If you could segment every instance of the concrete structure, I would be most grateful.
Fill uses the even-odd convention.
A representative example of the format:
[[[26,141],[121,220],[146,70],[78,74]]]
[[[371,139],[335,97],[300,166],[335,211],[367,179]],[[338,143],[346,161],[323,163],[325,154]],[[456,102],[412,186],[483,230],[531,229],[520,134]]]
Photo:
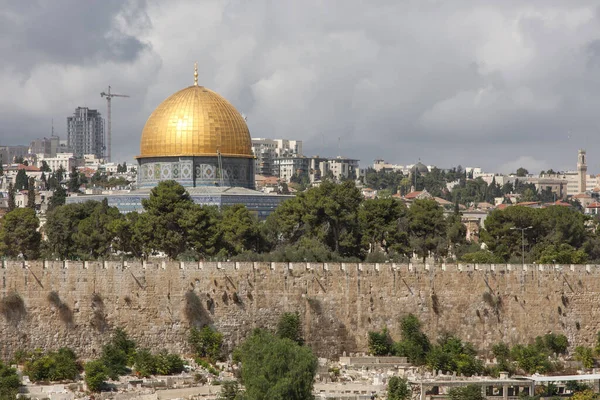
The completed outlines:
[[[359,160],[339,156],[329,160],[329,168],[332,173],[334,178],[338,181],[349,179],[354,180],[358,178],[359,166]]]
[[[27,146],[18,145],[16,146],[0,146],[0,164],[6,165],[7,164],[12,164],[16,158],[22,157],[26,157],[28,155],[29,149]]]
[[[42,138],[36,139],[30,143],[29,150],[29,154],[34,154],[38,156],[38,158],[43,157],[52,158],[56,157],[57,152],[59,147],[60,140],[58,136],[52,136],[49,138]]]
[[[279,157],[274,159],[273,160],[273,171],[276,171],[275,175],[281,179],[282,181],[289,182],[294,175],[299,176],[304,175],[308,176],[310,169],[310,159],[305,157]]]
[[[83,157],[84,154],[94,154],[101,159],[104,155],[105,149],[105,143],[104,120],[101,115],[97,110],[93,110],[86,107],[77,107],[72,117],[67,117],[67,136],[68,146],[72,151],[76,157]]]
[[[56,157],[48,158],[43,157],[37,161],[37,165],[40,169],[44,161],[46,162],[50,169],[54,172],[61,168],[68,173],[72,168],[81,165],[75,157],[73,153],[57,153]]]
[[[269,176],[269,175],[280,176],[280,175],[274,161],[278,158],[290,158],[301,157],[303,156],[302,141],[296,140],[258,138],[252,138],[252,150],[255,157],[255,172],[260,175]]]
[[[585,193],[587,189],[587,184],[586,180],[587,176],[587,171],[586,154],[585,150],[580,149],[578,152],[578,160],[577,164],[578,180],[578,193]]]
[[[151,261],[103,262],[44,261],[36,262],[0,261],[0,299],[12,298],[13,307],[0,313],[0,355],[7,360],[18,349],[73,347],[82,357],[94,357],[103,344],[109,340],[113,327],[123,327],[141,347],[161,348],[182,353],[189,352],[187,338],[189,327],[209,323],[224,334],[226,348],[231,349],[256,327],[274,328],[282,312],[300,312],[305,341],[320,357],[338,357],[345,353],[367,351],[368,332],[387,326],[393,339],[400,340],[400,318],[409,313],[416,314],[429,338],[436,338],[443,332],[450,332],[484,350],[501,341],[509,344],[524,343],[549,332],[565,334],[573,348],[580,345],[592,346],[600,329],[600,309],[589,305],[600,302],[600,265],[496,265],[450,264],[254,263],[171,262]],[[502,307],[494,310],[485,300],[490,292],[501,300]],[[47,299],[50,291],[56,291],[64,307],[60,309]],[[438,306],[433,307],[433,293]]]

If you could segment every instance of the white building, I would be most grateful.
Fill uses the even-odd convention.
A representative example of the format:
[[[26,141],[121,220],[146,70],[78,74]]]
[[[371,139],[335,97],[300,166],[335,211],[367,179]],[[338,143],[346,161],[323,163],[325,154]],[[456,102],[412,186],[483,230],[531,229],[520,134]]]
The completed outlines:
[[[296,140],[258,138],[252,138],[252,147],[255,157],[255,173],[261,175],[267,176],[272,175],[279,176],[274,160],[278,158],[302,157],[302,141]]]
[[[55,157],[50,158],[41,157],[43,158],[38,158],[37,163],[38,168],[41,168],[44,160],[53,172],[58,170],[62,167],[65,171],[69,172],[73,167],[77,167],[78,163],[75,158],[73,153],[57,153]]]

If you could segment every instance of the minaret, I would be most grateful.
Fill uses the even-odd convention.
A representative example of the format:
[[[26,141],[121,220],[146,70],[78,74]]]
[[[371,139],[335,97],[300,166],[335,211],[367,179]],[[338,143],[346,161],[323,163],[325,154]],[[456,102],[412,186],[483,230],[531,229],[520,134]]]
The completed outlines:
[[[577,164],[578,178],[578,189],[579,193],[585,193],[586,191],[587,166],[586,161],[586,151],[581,148],[578,152],[578,160]]]

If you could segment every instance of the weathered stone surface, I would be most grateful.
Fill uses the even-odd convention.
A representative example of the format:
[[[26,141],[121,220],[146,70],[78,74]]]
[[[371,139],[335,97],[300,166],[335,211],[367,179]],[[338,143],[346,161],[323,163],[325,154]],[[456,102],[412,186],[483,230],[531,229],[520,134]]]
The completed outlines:
[[[551,266],[527,265],[443,265],[349,264],[213,263],[167,262],[153,260],[146,262],[5,262],[0,265],[0,298],[5,300],[15,293],[23,300],[23,310],[11,310],[15,303],[0,300],[0,355],[7,358],[17,349],[72,347],[84,357],[92,357],[100,352],[113,327],[122,326],[142,347],[188,353],[187,335],[190,325],[212,324],[224,334],[229,348],[239,342],[255,327],[274,328],[281,312],[298,311],[302,317],[306,340],[320,356],[334,357],[367,350],[367,332],[387,326],[395,339],[399,338],[399,317],[414,312],[423,323],[426,332],[433,338],[444,331],[453,332],[484,350],[502,339],[510,343],[523,342],[551,331],[566,334],[572,344],[592,344],[600,327],[600,289],[599,268],[595,266],[564,266],[561,270]]]

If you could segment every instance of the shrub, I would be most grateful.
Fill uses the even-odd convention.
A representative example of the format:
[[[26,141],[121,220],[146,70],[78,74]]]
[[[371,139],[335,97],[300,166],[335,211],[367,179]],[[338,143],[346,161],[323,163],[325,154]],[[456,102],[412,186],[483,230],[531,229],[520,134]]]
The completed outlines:
[[[189,342],[193,348],[197,357],[206,358],[212,363],[216,362],[219,358],[221,354],[221,350],[223,339],[223,335],[217,331],[208,326],[203,327],[200,331],[193,327],[190,331],[189,338]]]
[[[477,385],[468,385],[463,387],[457,387],[453,388],[448,391],[448,398],[451,400],[485,400],[485,396],[482,394],[481,387]]]
[[[15,369],[5,365],[0,361],[0,399],[15,399],[17,395],[20,385],[20,380]]]
[[[594,364],[593,351],[591,348],[583,346],[577,346],[575,349],[575,360],[582,362],[584,368],[588,369],[593,368]]]
[[[89,390],[95,392],[100,391],[105,382],[108,377],[108,373],[107,369],[104,364],[101,360],[89,361],[85,366],[85,382]]]
[[[151,354],[149,350],[145,349],[140,349],[136,354],[134,367],[135,369],[136,375],[143,377],[148,377],[156,373],[156,368],[155,357]]]
[[[411,395],[411,391],[408,382],[405,378],[395,376],[390,378],[387,389],[388,393],[387,400],[406,400],[410,399]]]
[[[169,354],[165,349],[155,356],[155,368],[157,374],[166,375],[178,374],[184,371],[184,362],[180,356],[176,354]]]
[[[77,362],[77,358],[74,352],[68,348],[60,348],[57,352],[39,353],[33,354],[30,359],[25,364],[24,371],[32,380],[37,382],[44,381],[76,380],[80,367]]]
[[[103,362],[106,367],[106,372],[109,377],[114,380],[118,379],[119,376],[127,374],[129,370],[128,366],[132,366],[135,361],[135,350],[136,346],[135,342],[131,340],[123,329],[117,328],[110,342],[104,346],[100,360]]]
[[[291,313],[287,312],[282,314],[279,320],[277,327],[277,336],[281,338],[287,338],[296,342],[301,346],[304,342],[302,337],[302,333],[300,317],[298,313]]]
[[[217,399],[220,400],[237,400],[242,398],[242,392],[237,381],[226,381],[222,383],[221,391]]]
[[[393,342],[389,335],[387,328],[383,328],[381,332],[372,331],[368,332],[368,345],[369,351],[372,355],[379,356],[385,356],[390,354],[392,348]]]
[[[545,347],[552,352],[558,354],[566,354],[567,350],[569,344],[566,336],[561,334],[558,335],[553,333],[545,334],[543,338]]]

